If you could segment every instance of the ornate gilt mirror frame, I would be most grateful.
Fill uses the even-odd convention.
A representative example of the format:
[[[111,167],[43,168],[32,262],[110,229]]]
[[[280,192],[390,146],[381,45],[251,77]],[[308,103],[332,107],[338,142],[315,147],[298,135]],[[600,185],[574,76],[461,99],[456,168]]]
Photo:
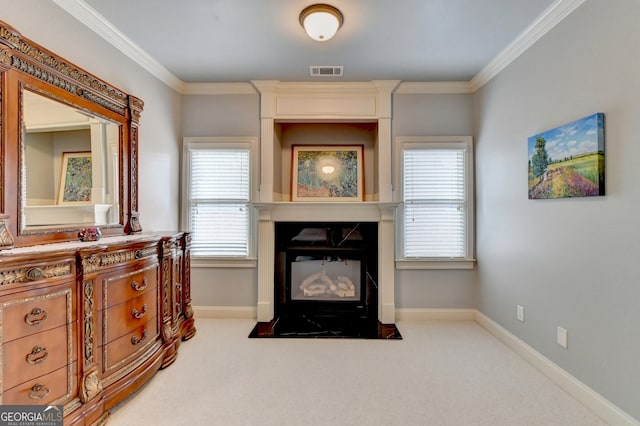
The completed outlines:
[[[102,230],[103,235],[122,235],[141,231],[138,207],[138,129],[140,116],[144,105],[141,100],[118,89],[23,36],[4,22],[0,21],[0,224],[0,250],[9,248],[55,242],[76,240],[79,226],[50,227],[41,232],[23,232],[19,221],[21,197],[24,192],[20,185],[22,160],[20,143],[22,135],[22,88],[28,86],[41,94],[63,102],[87,113],[106,118],[120,126],[119,169],[120,222]]]

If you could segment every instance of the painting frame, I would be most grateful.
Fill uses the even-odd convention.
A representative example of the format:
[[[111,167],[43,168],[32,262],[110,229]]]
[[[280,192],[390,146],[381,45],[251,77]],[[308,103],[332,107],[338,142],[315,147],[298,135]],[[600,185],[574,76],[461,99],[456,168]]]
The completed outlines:
[[[528,198],[532,200],[603,196],[605,195],[605,115],[601,111],[549,130],[534,135],[528,138]]]
[[[364,198],[364,149],[362,145],[292,145],[291,177],[291,201],[296,202],[362,202]]]
[[[80,151],[78,152],[63,152],[57,202],[58,205],[82,205],[91,204],[92,176],[92,153],[89,151]]]

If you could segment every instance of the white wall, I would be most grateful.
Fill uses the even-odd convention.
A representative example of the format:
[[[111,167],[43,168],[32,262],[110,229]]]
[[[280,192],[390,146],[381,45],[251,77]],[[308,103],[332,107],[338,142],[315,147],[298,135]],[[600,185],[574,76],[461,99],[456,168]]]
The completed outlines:
[[[141,214],[141,223],[144,231],[178,230],[179,176],[179,150],[182,131],[180,125],[181,96],[158,80],[74,18],[52,2],[37,0],[25,0],[15,1],[1,0],[0,19],[13,27],[23,35],[118,88],[143,100],[145,105],[141,118],[139,133],[139,207]]]
[[[637,0],[588,0],[500,74],[475,94],[477,201],[478,309],[634,417],[640,419],[640,339],[638,313],[640,306],[640,288],[637,270],[640,236],[637,211],[640,206],[640,170],[638,166],[640,125],[640,56],[638,52],[640,4]],[[527,137],[596,112],[605,113],[606,197],[551,200],[527,200]],[[568,350],[556,344],[556,326],[568,329]],[[525,306],[525,323],[515,319],[516,303]]]

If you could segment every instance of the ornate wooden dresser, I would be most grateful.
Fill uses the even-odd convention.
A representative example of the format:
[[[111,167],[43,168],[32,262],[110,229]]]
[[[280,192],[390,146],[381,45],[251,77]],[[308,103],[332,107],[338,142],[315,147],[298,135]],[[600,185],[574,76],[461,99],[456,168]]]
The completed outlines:
[[[21,35],[18,31],[0,20],[0,404],[63,405],[65,425],[102,424],[108,417],[108,410],[127,397],[176,359],[180,342],[196,334],[190,300],[190,234],[181,232],[142,233],[138,203],[138,144],[139,122],[144,103]]]
[[[58,404],[64,406],[65,424],[91,424],[105,420],[109,409],[135,391],[159,369],[168,366],[175,360],[180,342],[192,337],[195,332],[193,313],[190,304],[189,233],[145,234],[105,238],[96,242],[70,242],[18,248],[0,252],[0,362],[1,404]]]

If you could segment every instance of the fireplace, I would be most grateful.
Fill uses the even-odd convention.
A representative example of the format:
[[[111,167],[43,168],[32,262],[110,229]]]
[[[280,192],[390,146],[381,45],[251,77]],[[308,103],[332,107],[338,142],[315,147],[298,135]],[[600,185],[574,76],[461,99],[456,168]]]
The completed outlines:
[[[379,321],[379,290],[377,281],[379,270],[379,222],[365,222],[330,221],[319,222],[290,222],[276,221],[274,225],[273,270],[274,319],[268,322],[258,322],[249,337],[324,337],[386,339],[401,339],[402,337],[394,324],[384,324]]]
[[[370,288],[375,287],[377,300],[365,300],[367,314],[377,310],[377,322],[390,326],[395,323],[395,265],[394,261],[395,213],[398,202],[394,198],[392,179],[392,142],[391,138],[392,94],[400,81],[394,80],[378,80],[367,82],[282,82],[271,80],[257,80],[252,83],[260,95],[260,168],[257,201],[253,203],[258,216],[258,288],[256,314],[259,323],[271,323],[277,320],[277,311],[293,309],[306,301],[294,298],[287,303],[285,290],[273,283],[279,276],[275,269],[283,254],[275,252],[276,224],[282,222],[306,222],[312,225],[325,222],[366,223],[377,229],[377,250],[371,249],[365,253],[367,265],[376,262],[376,266],[365,270],[375,278],[375,284],[367,276],[362,292],[371,299]],[[292,201],[292,148],[297,145],[328,145],[363,145],[363,159],[364,189],[362,202],[331,200],[305,201]],[[329,311],[350,305],[353,301],[335,301]],[[286,265],[278,273],[283,275]]]
[[[275,262],[274,291],[276,298],[275,314],[280,318],[322,318],[377,321],[377,257],[378,231],[376,222],[275,222]]]

